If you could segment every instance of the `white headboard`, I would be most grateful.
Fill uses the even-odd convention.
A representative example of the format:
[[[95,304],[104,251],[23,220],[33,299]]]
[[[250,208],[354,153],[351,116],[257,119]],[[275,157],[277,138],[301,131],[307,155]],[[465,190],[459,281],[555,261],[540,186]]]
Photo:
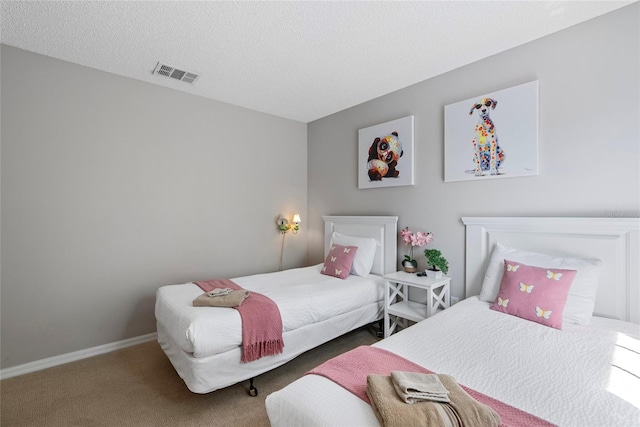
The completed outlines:
[[[462,221],[466,226],[466,277],[465,288],[467,297],[479,294],[484,276],[495,242],[499,242],[510,247],[557,256],[568,256],[587,259],[600,259],[603,263],[594,314],[640,324],[640,218],[575,218],[527,217],[463,217]]]
[[[325,223],[325,246],[324,255],[328,254],[331,237],[334,231],[344,234],[359,237],[367,237],[375,239],[379,243],[372,269],[372,273],[381,275],[390,273],[397,270],[397,216],[322,216]]]

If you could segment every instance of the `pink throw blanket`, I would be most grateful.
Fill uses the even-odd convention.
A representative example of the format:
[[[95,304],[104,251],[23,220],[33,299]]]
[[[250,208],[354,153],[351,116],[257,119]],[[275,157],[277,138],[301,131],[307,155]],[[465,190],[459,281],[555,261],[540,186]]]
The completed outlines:
[[[383,349],[367,346],[360,346],[346,353],[331,359],[306,373],[324,376],[349,391],[369,404],[371,403],[366,393],[368,374],[391,375],[391,371],[400,371],[426,373],[433,373],[433,372],[398,355]],[[554,425],[547,421],[462,385],[461,386],[468,394],[478,401],[492,408],[499,414],[504,427],[532,427],[536,426],[545,427]]]
[[[251,292],[241,305],[235,308],[240,314],[242,321],[242,341],[243,351],[241,361],[247,363],[265,356],[282,353],[284,346],[282,334],[282,319],[277,305],[269,298],[264,295],[255,292]],[[234,290],[243,290],[240,286],[228,279],[212,279],[212,280],[193,282],[206,292],[219,288],[230,288]]]

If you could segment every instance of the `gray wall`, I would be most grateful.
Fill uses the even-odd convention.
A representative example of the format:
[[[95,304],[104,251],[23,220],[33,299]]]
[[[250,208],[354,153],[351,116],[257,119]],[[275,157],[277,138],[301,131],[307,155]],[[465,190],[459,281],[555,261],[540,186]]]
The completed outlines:
[[[464,295],[464,229],[458,218],[473,215],[607,216],[636,215],[640,209],[639,58],[638,3],[599,18],[306,125],[174,91],[4,46],[1,52],[2,117],[1,128],[1,283],[2,369],[156,331],[153,310],[155,290],[162,285],[213,277],[227,277],[277,270],[281,240],[274,228],[278,214],[300,212],[304,221],[300,235],[286,237],[285,267],[299,266],[308,263],[322,262],[323,214],[398,214],[399,225],[435,232],[435,241],[429,246],[441,248],[450,261],[454,296]],[[540,176],[472,182],[443,183],[443,107],[449,103],[537,79],[540,83]],[[416,122],[416,186],[357,190],[357,129],[414,114]]]
[[[216,277],[234,277],[245,274],[278,270],[281,240],[275,225],[278,215],[299,212],[305,222],[307,218],[306,124],[263,114],[46,57],[2,45],[1,80],[2,87],[1,232],[2,258],[1,284],[2,368],[155,332],[154,306],[156,289],[162,285]],[[304,265],[306,255],[306,223],[296,237],[287,236],[284,267]]]
[[[308,127],[308,207],[312,232],[309,239],[309,262],[321,261],[321,214],[391,214],[399,216],[399,226],[433,232],[436,239],[427,247],[440,248],[449,261],[453,296],[464,296],[464,227],[460,221],[462,216],[638,216],[640,211],[639,58],[639,7],[638,3],[533,42],[455,70],[311,123]],[[444,105],[527,82],[539,80],[539,176],[531,177],[445,183],[443,159],[444,124]],[[357,190],[357,142],[358,129],[403,117],[415,115],[416,182],[414,186]],[[331,161],[332,173],[326,173],[328,157]],[[420,267],[425,268],[425,258],[419,256]],[[404,255],[407,249],[399,245],[400,255]]]

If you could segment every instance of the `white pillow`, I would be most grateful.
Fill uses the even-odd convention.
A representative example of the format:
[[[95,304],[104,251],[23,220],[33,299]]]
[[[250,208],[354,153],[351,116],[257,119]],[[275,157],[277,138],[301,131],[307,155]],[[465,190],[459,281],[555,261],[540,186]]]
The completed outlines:
[[[575,258],[569,258],[555,257],[539,253],[529,252],[507,247],[497,241],[485,274],[479,299],[488,302],[494,302],[499,291],[504,267],[504,259],[508,258],[510,260],[537,267],[567,269],[578,271],[569,291],[563,315],[563,322],[586,325],[590,322],[594,309],[602,263],[600,260],[587,260]]]
[[[358,248],[351,269],[350,274],[351,274],[363,277],[367,276],[371,271],[375,257],[376,251],[378,244],[375,239],[371,238],[356,237],[334,232],[331,239],[331,244],[336,244],[344,246],[357,246]]]

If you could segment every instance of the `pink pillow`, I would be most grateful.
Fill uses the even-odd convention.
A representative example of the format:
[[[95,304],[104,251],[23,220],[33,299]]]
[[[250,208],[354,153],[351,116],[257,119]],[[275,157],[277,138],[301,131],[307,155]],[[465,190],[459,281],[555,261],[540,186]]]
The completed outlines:
[[[550,269],[531,266],[504,259],[504,272],[497,297],[491,309],[513,315],[548,326],[558,329],[562,329],[563,311],[569,290],[577,271],[573,270],[550,268]]]
[[[328,275],[344,279],[349,275],[358,247],[356,246],[345,246],[334,244],[331,247],[321,271],[322,274]]]

